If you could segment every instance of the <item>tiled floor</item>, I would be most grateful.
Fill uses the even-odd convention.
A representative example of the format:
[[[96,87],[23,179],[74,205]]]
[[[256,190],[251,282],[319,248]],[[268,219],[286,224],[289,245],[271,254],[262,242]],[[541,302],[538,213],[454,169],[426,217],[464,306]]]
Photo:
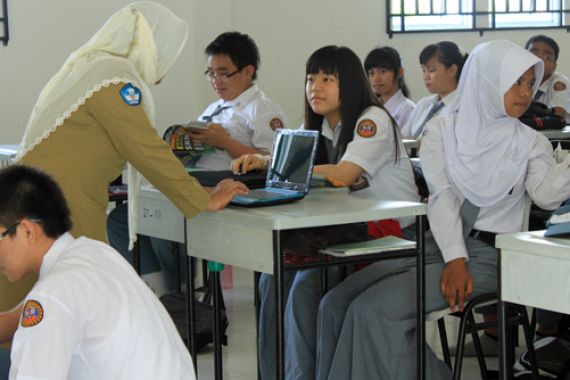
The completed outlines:
[[[223,348],[223,378],[230,380],[255,380],[257,375],[255,332],[255,320],[253,300],[253,277],[252,272],[233,268],[233,288],[223,290],[230,324],[228,329],[229,345]],[[198,355],[198,379],[203,380],[214,379],[213,353],[211,349]],[[477,362],[475,358],[464,359],[462,379],[467,380],[474,380],[480,378]],[[497,361],[495,357],[488,361],[489,368],[497,368]],[[435,324],[430,324],[427,328],[429,336],[431,328],[435,328]]]

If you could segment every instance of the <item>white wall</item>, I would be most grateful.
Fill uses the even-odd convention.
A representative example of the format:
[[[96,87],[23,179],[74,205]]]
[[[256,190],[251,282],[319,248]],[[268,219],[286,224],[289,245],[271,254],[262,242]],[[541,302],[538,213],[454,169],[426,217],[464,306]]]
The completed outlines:
[[[340,0],[162,0],[162,2],[191,24],[191,35],[187,46],[180,59],[161,85],[153,89],[157,110],[158,129],[163,129],[173,122],[196,117],[215,96],[202,74],[205,69],[203,50],[208,43],[220,33],[229,30],[236,30],[250,34],[258,44],[262,60],[258,82],[261,88],[285,109],[291,126],[297,126],[303,115],[303,85],[305,60],[314,50],[327,44],[349,45],[362,59],[375,46],[390,45],[399,49],[406,67],[406,79],[415,100],[427,94],[424,88],[417,56],[425,45],[442,40],[453,40],[468,51],[478,43],[492,39],[504,38],[523,44],[533,31],[486,32],[482,38],[475,32],[396,35],[390,40],[385,32],[385,0],[359,0],[355,2]],[[56,1],[34,0],[9,2],[11,40],[7,47],[0,46],[0,143],[17,143],[21,139],[28,116],[40,90],[71,52],[87,40],[111,14],[129,1],[121,0],[60,0]],[[563,30],[547,30],[542,32],[556,39],[562,49],[559,65],[560,71],[570,74],[569,35]]]

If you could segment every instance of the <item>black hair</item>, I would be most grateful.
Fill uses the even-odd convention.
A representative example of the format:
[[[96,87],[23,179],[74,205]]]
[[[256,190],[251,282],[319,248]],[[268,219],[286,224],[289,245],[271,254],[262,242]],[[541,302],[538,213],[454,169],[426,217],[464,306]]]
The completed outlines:
[[[456,43],[448,41],[442,41],[435,44],[431,44],[425,47],[420,53],[419,60],[421,65],[425,65],[432,57],[436,56],[439,62],[443,64],[446,68],[450,68],[453,64],[457,65],[456,81],[459,82],[459,81],[464,64],[468,56],[467,52],[463,54]]]
[[[42,228],[46,236],[55,239],[71,229],[72,225],[69,208],[61,190],[55,181],[47,174],[37,169],[21,165],[14,165],[0,170],[0,224],[7,228],[11,225],[25,218],[39,219]]]
[[[340,156],[344,153],[349,143],[353,140],[356,123],[364,110],[371,106],[376,106],[385,110],[376,96],[373,92],[360,60],[356,54],[349,48],[330,45],[319,49],[312,53],[306,63],[305,85],[307,75],[322,73],[333,75],[338,79],[339,87],[340,114],[342,126],[339,139],[339,150]],[[321,132],[324,116],[314,113],[305,95],[305,128],[309,130],[317,130]],[[400,155],[398,146],[399,136],[393,119],[387,111],[394,133],[396,161]]]
[[[384,47],[376,48],[369,52],[365,59],[364,64],[365,70],[367,74],[372,68],[380,68],[389,70],[393,72],[395,77],[397,80],[398,87],[402,92],[404,96],[409,98],[410,93],[403,76],[399,76],[399,71],[402,67],[401,58],[397,50],[391,47],[386,46]]]
[[[555,40],[547,36],[542,34],[531,36],[525,45],[525,49],[529,49],[530,45],[534,43],[535,42],[541,42],[545,43],[551,47],[554,51],[555,57],[555,63],[558,59],[560,50],[559,46]]]
[[[259,51],[257,46],[253,39],[248,35],[233,31],[235,32],[226,32],[221,34],[207,46],[204,52],[207,56],[220,55],[227,55],[235,66],[240,70],[251,64],[255,69],[253,76],[254,81],[257,77],[257,73],[260,63]]]

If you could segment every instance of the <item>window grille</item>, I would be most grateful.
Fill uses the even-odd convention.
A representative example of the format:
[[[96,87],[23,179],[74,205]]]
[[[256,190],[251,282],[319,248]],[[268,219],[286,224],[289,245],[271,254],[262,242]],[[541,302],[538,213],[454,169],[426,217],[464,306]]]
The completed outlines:
[[[436,32],[476,31],[482,35],[485,31],[516,29],[530,29],[563,28],[570,32],[570,0],[417,0],[386,0],[387,32],[391,38],[395,34],[403,33]]]
[[[5,47],[8,43],[9,38],[8,17],[8,13],[7,0],[2,0],[0,4],[0,17],[1,29],[0,42],[1,40],[3,44]]]

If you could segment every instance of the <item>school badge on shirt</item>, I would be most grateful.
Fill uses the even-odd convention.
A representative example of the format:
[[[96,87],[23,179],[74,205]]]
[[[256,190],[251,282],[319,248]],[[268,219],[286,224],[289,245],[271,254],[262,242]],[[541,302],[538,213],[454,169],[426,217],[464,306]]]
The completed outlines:
[[[283,129],[284,127],[283,123],[281,119],[276,117],[271,120],[269,124],[270,124],[270,128],[274,131],[275,131],[278,129]]]
[[[142,95],[140,89],[134,86],[130,83],[123,85],[120,91],[120,95],[125,103],[130,106],[136,106],[140,104]]]
[[[362,137],[364,138],[368,138],[372,137],[376,134],[377,128],[376,124],[370,119],[364,119],[358,123],[357,130],[357,134]]]
[[[25,304],[23,310],[21,320],[21,327],[30,327],[34,326],[38,324],[42,321],[44,314],[43,309],[41,305],[38,301],[32,300],[28,300]]]

